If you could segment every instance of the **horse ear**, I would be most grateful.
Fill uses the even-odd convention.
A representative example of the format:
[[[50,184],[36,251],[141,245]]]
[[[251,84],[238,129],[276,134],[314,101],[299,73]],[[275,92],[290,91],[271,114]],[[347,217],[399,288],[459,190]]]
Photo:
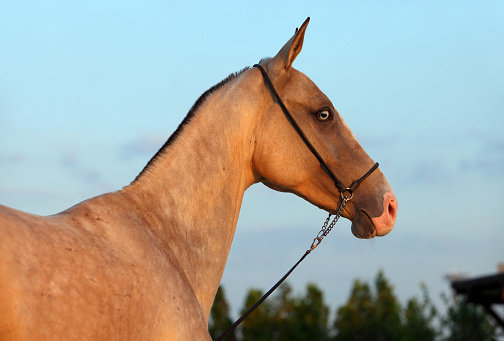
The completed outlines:
[[[309,16],[304,22],[299,29],[297,27],[293,37],[287,42],[273,59],[272,61],[276,64],[276,66],[282,67],[286,70],[290,69],[294,61],[298,55],[301,51],[303,44],[305,32],[310,19]]]

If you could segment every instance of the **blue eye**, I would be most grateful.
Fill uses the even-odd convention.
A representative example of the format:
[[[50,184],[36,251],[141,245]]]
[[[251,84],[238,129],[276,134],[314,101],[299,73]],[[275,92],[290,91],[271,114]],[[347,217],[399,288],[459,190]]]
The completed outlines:
[[[329,111],[327,110],[322,110],[317,113],[317,119],[322,122],[327,121],[331,118],[331,115]]]

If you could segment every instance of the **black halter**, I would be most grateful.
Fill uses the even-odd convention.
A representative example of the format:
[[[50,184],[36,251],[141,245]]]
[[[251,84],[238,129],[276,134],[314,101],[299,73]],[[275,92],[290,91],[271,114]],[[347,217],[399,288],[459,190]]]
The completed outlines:
[[[289,122],[308,148],[310,150],[320,163],[321,167],[324,171],[332,180],[342,195],[346,192],[350,193],[350,198],[352,197],[353,193],[357,188],[372,172],[378,168],[379,164],[377,161],[369,171],[364,174],[361,178],[353,181],[350,187],[346,187],[337,177],[330,168],[307,138],[284,104],[274,87],[266,72],[262,66],[256,63],[253,67],[257,67],[261,72],[265,81],[273,94],[286,117]]]

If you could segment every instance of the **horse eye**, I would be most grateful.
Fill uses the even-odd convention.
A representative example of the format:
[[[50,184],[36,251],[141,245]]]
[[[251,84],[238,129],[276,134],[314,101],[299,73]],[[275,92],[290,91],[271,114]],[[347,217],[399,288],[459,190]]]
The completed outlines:
[[[330,112],[326,110],[322,110],[317,113],[317,119],[322,122],[329,120],[331,117]]]

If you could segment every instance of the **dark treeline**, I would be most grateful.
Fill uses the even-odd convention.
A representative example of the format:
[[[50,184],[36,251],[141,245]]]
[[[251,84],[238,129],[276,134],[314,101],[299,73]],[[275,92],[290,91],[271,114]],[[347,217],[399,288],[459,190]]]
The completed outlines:
[[[284,284],[240,325],[226,340],[242,341],[304,341],[308,340],[333,341],[449,341],[489,341],[495,339],[497,330],[482,309],[467,303],[459,297],[441,296],[446,307],[446,312],[441,314],[431,301],[427,287],[421,285],[422,297],[409,299],[403,307],[394,294],[393,288],[381,270],[376,276],[372,285],[360,280],[355,280],[348,299],[344,305],[336,309],[334,319],[330,320],[330,308],[324,301],[323,292],[314,284],[308,284],[304,295],[294,297],[290,284]],[[230,308],[226,300],[224,289],[219,287],[211,312],[209,326],[210,333],[214,339],[221,335],[234,321],[229,314]],[[240,313],[247,311],[263,294],[261,290],[250,289],[244,301],[244,305]]]

